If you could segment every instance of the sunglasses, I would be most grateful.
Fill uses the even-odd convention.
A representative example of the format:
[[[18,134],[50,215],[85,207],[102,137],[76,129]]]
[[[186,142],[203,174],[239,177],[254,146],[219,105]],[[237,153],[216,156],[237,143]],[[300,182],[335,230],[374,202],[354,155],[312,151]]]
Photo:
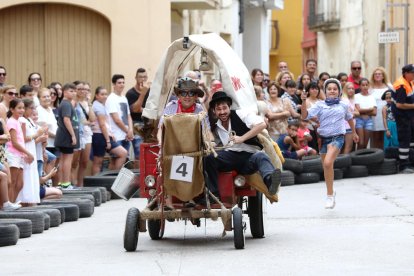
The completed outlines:
[[[11,92],[7,92],[8,95],[11,96],[18,96],[18,93]]]
[[[58,93],[53,92],[49,95],[54,96],[58,95],[56,94]]]
[[[183,97],[190,96],[188,97],[192,97],[196,95],[196,92],[192,91],[181,91],[179,95]]]
[[[34,81],[41,81],[41,78],[32,78],[29,80]]]
[[[8,74],[4,73],[0,73],[0,76],[6,76]]]
[[[355,70],[361,70],[361,67],[353,67],[350,69]]]

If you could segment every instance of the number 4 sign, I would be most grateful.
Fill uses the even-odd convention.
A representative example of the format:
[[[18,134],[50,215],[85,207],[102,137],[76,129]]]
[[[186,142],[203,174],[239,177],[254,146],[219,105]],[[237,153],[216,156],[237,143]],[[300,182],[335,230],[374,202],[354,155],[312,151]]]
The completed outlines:
[[[183,181],[188,182],[192,182],[193,174],[194,163],[194,159],[193,157],[181,156],[173,156],[172,159],[172,164],[170,173],[170,177],[171,179]]]

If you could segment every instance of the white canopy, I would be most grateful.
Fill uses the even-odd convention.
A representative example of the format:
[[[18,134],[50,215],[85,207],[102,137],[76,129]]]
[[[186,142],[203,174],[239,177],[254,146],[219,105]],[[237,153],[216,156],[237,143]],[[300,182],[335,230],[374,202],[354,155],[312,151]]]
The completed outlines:
[[[223,89],[233,100],[232,109],[238,109],[242,108],[257,112],[257,103],[250,75],[246,67],[231,47],[218,35],[214,33],[209,34],[195,35],[190,35],[187,50],[183,46],[183,39],[179,39],[173,42],[166,51],[157,71],[143,112],[143,116],[150,119],[158,119],[162,114],[164,108],[172,92],[177,80],[178,74],[195,53],[202,48],[206,52],[208,57],[219,67]]]

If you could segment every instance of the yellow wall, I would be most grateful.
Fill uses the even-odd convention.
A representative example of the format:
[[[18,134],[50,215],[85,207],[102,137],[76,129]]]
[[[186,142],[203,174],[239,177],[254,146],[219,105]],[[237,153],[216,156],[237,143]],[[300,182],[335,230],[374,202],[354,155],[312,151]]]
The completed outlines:
[[[289,0],[284,2],[284,10],[276,10],[272,11],[272,20],[278,20],[280,39],[278,51],[271,51],[269,68],[270,66],[270,78],[273,80],[278,71],[278,64],[280,61],[284,61],[288,63],[289,70],[294,74],[295,78],[302,73],[302,53],[301,44],[303,33],[303,21],[302,12],[303,7],[302,0]]]
[[[147,69],[149,74],[150,79],[153,77],[164,52],[170,44],[171,32],[171,23],[170,0],[124,0],[120,1],[106,0],[4,0],[0,0],[0,9],[20,4],[39,3],[57,3],[69,5],[74,5],[92,10],[104,16],[109,21],[111,30],[111,41],[109,46],[111,51],[110,68],[111,74],[118,73],[124,74],[126,78],[126,87],[128,88],[135,83],[134,77],[137,67],[143,67]]]

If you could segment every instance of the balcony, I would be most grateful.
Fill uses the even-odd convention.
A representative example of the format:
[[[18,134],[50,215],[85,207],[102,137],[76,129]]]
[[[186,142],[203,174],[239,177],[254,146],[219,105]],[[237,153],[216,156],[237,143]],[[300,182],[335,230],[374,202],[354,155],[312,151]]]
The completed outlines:
[[[308,24],[309,30],[316,32],[320,31],[321,32],[326,32],[338,30],[340,27],[340,19],[335,16],[328,16],[327,17],[325,13],[320,13],[316,14],[314,13],[310,13],[307,20]]]
[[[217,9],[219,6],[219,0],[171,0],[171,7],[172,9],[181,10],[187,9],[188,10],[204,10]]]

